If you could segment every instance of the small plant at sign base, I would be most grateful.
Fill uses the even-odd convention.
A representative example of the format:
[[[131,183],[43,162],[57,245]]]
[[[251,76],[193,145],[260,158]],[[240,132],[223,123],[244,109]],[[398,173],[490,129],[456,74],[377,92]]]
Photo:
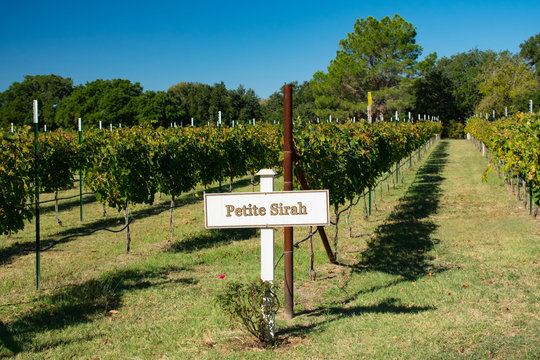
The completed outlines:
[[[279,303],[275,291],[277,286],[265,281],[257,280],[245,283],[235,282],[230,282],[225,285],[225,289],[217,296],[217,301],[223,309],[230,317],[232,322],[241,327],[256,338],[261,344],[266,345],[272,343],[274,339],[269,336],[268,331],[271,320],[272,322],[279,307]]]

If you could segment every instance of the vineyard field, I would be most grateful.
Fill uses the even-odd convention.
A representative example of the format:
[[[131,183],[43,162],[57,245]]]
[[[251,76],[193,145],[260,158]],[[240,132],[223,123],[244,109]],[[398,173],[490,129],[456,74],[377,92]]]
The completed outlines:
[[[277,318],[278,346],[263,351],[253,343],[238,329],[233,328],[214,300],[227,281],[258,278],[260,267],[260,240],[257,230],[208,231],[203,228],[202,184],[178,197],[173,241],[168,234],[170,195],[133,207],[133,241],[137,244],[128,255],[123,249],[124,234],[100,232],[67,241],[42,254],[42,291],[34,291],[34,256],[25,252],[0,262],[0,356],[18,359],[96,358],[262,358],[421,358],[491,357],[528,359],[538,357],[537,289],[539,281],[536,260],[540,245],[538,220],[531,219],[495,175],[483,183],[480,176],[487,163],[468,141],[436,141],[435,145],[409,170],[402,169],[403,181],[394,185],[391,177],[376,188],[377,201],[371,217],[365,219],[361,202],[350,212],[351,233],[340,232],[341,255],[339,264],[330,264],[318,237],[314,239],[316,281],[311,280],[308,270],[309,246],[305,242],[295,251],[295,319],[285,321],[280,310]],[[44,242],[105,225],[118,230],[125,223],[122,215],[109,206],[104,218],[101,204],[90,194],[85,199],[85,222],[79,222],[78,199],[59,202],[64,228],[56,224],[53,202],[46,205],[42,215]],[[33,227],[29,226],[15,235],[0,237],[0,254],[33,243]],[[250,175],[234,180],[233,191],[251,191]],[[276,232],[276,259],[283,253],[282,233]],[[276,283],[283,282],[282,261],[276,269]],[[295,228],[295,240],[303,238],[308,230]],[[78,195],[78,189],[71,189],[61,196]],[[283,189],[282,177],[277,179],[276,190]],[[211,183],[207,190],[217,191],[218,183]],[[43,194],[43,200],[53,200],[53,194]],[[340,226],[347,228],[345,217]]]

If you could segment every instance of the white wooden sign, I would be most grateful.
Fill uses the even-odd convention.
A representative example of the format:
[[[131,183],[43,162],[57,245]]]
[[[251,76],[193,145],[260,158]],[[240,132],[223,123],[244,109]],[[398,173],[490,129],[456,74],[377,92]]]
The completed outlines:
[[[292,226],[329,226],[329,195],[328,190],[310,190],[304,191],[261,192],[257,193],[230,193],[204,194],[205,228],[268,228]]]

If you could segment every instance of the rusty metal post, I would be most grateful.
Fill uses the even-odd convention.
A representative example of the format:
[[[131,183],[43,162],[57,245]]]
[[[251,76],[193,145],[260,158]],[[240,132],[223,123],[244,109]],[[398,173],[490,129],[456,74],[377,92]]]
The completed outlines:
[[[289,191],[293,190],[293,161],[294,153],[292,137],[292,84],[286,84],[283,88],[283,118],[284,140],[284,190]],[[293,227],[284,227],[284,313],[286,319],[292,319],[294,315],[293,311],[294,301],[294,292],[293,284],[294,280],[293,273]]]

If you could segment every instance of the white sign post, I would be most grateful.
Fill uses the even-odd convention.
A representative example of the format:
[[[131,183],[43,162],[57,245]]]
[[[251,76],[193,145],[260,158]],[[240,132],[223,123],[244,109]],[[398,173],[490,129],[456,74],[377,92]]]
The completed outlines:
[[[268,281],[273,285],[274,277],[274,228],[263,228],[261,231],[261,281]],[[256,175],[260,175],[260,192],[274,192],[274,177],[277,173],[271,169],[261,169]],[[274,339],[275,335],[275,316],[272,314],[264,314],[263,310],[263,316],[267,320],[269,325],[267,331],[267,335],[270,339]],[[263,300],[266,304],[267,303],[271,309],[273,305],[273,299],[270,297]]]
[[[261,231],[261,281],[274,281],[274,228],[263,228]],[[273,170],[269,169],[264,169],[255,174],[260,176],[260,191],[266,193],[274,191],[274,177],[277,173]]]
[[[274,227],[303,226],[327,226],[329,222],[329,190],[293,191],[274,191],[274,178],[276,171],[269,169],[262,169],[256,175],[260,176],[260,192],[242,193],[224,193],[204,194],[205,228],[261,228],[261,281],[274,282]],[[263,310],[263,315],[268,321],[269,326],[267,335],[273,339],[275,335],[275,319],[271,314],[265,315]],[[265,303],[273,300],[264,298]]]

